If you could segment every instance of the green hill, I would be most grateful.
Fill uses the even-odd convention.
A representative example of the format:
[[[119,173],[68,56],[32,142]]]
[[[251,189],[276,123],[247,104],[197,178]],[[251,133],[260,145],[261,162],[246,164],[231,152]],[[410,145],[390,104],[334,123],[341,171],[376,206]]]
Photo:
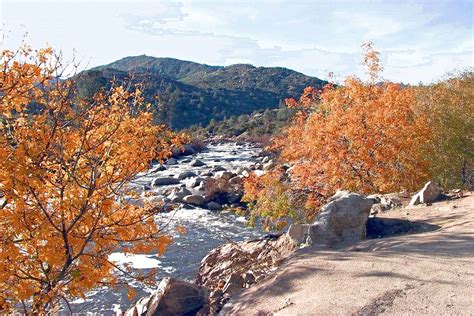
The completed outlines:
[[[131,78],[132,83],[143,83],[147,99],[154,104],[156,120],[165,122],[178,129],[186,128],[195,125],[207,126],[211,120],[220,121],[235,115],[249,114],[257,110],[277,108],[285,97],[298,97],[306,86],[321,86],[327,82],[289,69],[278,67],[256,67],[245,64],[238,64],[225,67],[219,66],[212,66],[170,58],[157,58],[144,56],[127,57],[107,65],[94,68],[83,72],[78,75],[78,86],[81,94],[88,96],[101,87],[107,87],[112,79],[119,82]],[[160,106],[154,97],[158,94]]]

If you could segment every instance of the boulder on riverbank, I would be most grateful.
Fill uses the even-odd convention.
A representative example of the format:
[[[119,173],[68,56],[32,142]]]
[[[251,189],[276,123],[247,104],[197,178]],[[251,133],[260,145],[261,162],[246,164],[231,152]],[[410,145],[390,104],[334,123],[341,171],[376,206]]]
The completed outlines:
[[[211,290],[211,311],[218,312],[221,307],[230,297],[243,289],[248,287],[262,279],[272,270],[276,267],[296,250],[298,245],[290,238],[285,234],[280,236],[271,235],[260,239],[235,243],[229,243],[214,249],[201,261],[201,265],[198,271],[195,283],[199,285],[207,287]]]
[[[209,299],[209,292],[205,287],[172,278],[164,278],[160,283],[157,290],[150,296],[142,298],[135,303],[133,307],[126,311],[125,316],[141,316],[164,315],[196,315],[201,309],[205,309]]]
[[[414,206],[420,204],[432,203],[438,200],[442,192],[441,188],[435,183],[432,181],[428,181],[425,185],[418,193],[414,195],[409,204],[409,206]]]
[[[329,203],[325,205],[317,216],[315,222],[310,226],[309,231],[308,243],[322,245],[330,246],[338,242],[342,242],[346,241],[353,242],[359,241],[366,238],[366,224],[373,204],[373,200],[364,197],[364,196],[346,191],[338,191],[335,195],[330,198]]]

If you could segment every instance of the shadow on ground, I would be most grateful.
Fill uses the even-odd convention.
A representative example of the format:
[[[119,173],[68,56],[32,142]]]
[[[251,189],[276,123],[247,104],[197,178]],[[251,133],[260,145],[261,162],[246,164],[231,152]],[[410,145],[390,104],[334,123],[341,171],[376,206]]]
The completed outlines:
[[[367,224],[367,238],[370,239],[381,238],[395,236],[406,234],[411,234],[428,232],[436,230],[440,228],[440,226],[426,223],[422,222],[410,221],[401,219],[385,218],[374,217],[368,219]]]

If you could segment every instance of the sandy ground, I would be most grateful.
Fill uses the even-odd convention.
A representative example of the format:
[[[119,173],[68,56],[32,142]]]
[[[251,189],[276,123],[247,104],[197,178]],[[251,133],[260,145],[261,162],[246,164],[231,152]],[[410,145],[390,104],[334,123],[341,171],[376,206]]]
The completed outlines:
[[[386,212],[378,217],[407,219],[431,224],[429,231],[419,233],[379,239],[366,240],[355,245],[344,245],[332,250],[313,248],[301,249],[268,279],[242,293],[225,306],[221,314],[228,315],[373,315],[381,314],[406,315],[428,314],[433,315],[474,315],[474,195],[471,193],[460,199],[435,203],[430,206],[424,206],[408,209],[399,209]]]

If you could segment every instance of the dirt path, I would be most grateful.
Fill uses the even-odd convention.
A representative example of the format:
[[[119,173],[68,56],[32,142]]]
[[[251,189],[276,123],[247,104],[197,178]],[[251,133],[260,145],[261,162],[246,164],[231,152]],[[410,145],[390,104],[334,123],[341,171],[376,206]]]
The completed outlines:
[[[465,197],[457,200],[436,203],[429,207],[423,206],[415,208],[394,210],[379,216],[419,221],[440,226],[437,230],[415,234],[369,240],[350,246],[342,246],[335,250],[326,250],[314,248],[302,249],[271,277],[257,286],[247,290],[225,307],[222,314],[243,315],[331,315],[423,314],[438,315],[443,314],[474,315],[474,197],[472,193]]]

